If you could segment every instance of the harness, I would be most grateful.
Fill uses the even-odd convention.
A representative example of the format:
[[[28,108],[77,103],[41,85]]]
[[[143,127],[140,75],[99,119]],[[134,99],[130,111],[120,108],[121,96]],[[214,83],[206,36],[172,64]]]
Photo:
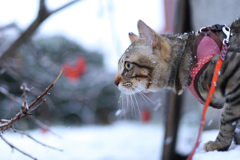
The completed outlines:
[[[217,83],[217,81],[222,64],[225,59],[227,52],[230,46],[229,45],[229,39],[231,35],[230,28],[226,26],[220,26],[221,29],[226,36],[226,38],[222,40],[222,44],[223,42],[220,54],[214,70],[213,75],[211,82],[211,86],[204,106],[203,111],[202,119],[198,135],[196,143],[188,159],[188,160],[192,160],[192,158],[198,145],[199,144],[201,135],[205,121],[205,117],[207,110],[208,106],[209,106],[212,99],[213,99],[213,95],[215,91],[215,87]],[[200,44],[198,45],[199,44],[196,45],[197,42],[200,41],[201,44],[203,40],[204,42],[204,38],[207,36],[211,37],[217,44],[217,41],[219,40],[216,40],[221,38],[214,39],[213,37],[215,36],[211,32],[211,27],[209,27],[208,28],[207,34],[203,34],[203,39],[202,37],[199,41],[199,37],[198,36],[194,46],[197,46],[197,51],[198,52]],[[203,66],[207,65],[210,60],[209,59],[212,54],[208,53],[206,57],[209,57],[206,59],[208,62],[206,63],[204,63],[204,59],[202,62],[194,61],[197,62],[197,63],[197,67],[199,65],[198,63],[201,63],[203,62],[204,64],[201,69],[198,72],[193,81],[194,85],[195,86],[195,82],[197,78],[197,76],[201,70],[205,70]],[[199,97],[202,95],[198,94],[198,92],[199,92],[196,85],[194,88]],[[215,28],[219,28],[217,27],[221,25],[215,25]],[[210,42],[212,40],[205,40]],[[200,36],[201,34],[201,32],[202,28],[200,31]],[[196,48],[194,48],[194,52],[195,50]],[[193,70],[195,66],[196,67],[195,65],[193,68]],[[208,34],[209,31],[210,34]],[[196,53],[199,54],[201,54],[200,53]],[[191,71],[194,72],[194,70]]]
[[[221,49],[223,44],[220,38],[216,33],[217,32],[222,31],[223,25],[219,25],[217,24],[209,27],[201,28],[198,32],[194,46],[193,61],[193,66],[191,70],[190,75],[192,79],[190,85],[185,86],[190,90],[190,91],[197,99],[201,104],[204,104],[205,102],[204,98],[201,95],[198,89],[198,80],[200,76],[207,67],[212,58],[213,57],[217,54],[220,54]],[[214,108],[222,108],[222,106],[215,106],[211,104],[210,105]]]

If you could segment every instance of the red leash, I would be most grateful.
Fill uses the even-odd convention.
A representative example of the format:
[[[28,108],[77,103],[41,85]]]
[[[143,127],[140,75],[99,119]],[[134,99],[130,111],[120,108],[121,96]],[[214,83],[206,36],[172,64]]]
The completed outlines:
[[[227,36],[223,41],[223,43],[220,55],[217,62],[214,72],[211,84],[210,90],[207,97],[203,110],[203,112],[201,124],[198,135],[196,143],[193,150],[190,155],[188,159],[186,160],[192,160],[194,154],[197,147],[198,147],[200,140],[200,139],[202,132],[205,121],[205,116],[207,111],[208,105],[209,107],[210,102],[213,98],[213,95],[215,91],[215,89],[217,82],[218,76],[220,75],[220,71],[221,67],[222,64],[225,59],[225,57],[227,53],[229,47],[228,47],[227,43],[229,42],[230,34],[230,28],[228,27],[223,27],[223,31],[226,35]]]
[[[215,88],[219,74],[220,72],[219,73],[223,60],[221,57],[221,55],[226,55],[226,54],[228,50],[227,44],[225,43],[222,47],[221,54],[218,59],[218,61],[216,65],[212,81],[209,93],[208,92],[208,96],[204,106],[203,111],[202,119],[200,129],[198,134],[197,141],[192,152],[191,153],[188,159],[188,160],[192,160],[192,158],[194,154],[197,147],[198,147],[201,135],[205,121],[205,116],[207,111],[208,105],[209,107],[210,102],[212,99],[212,97],[215,91]],[[225,59],[225,56],[224,57]]]

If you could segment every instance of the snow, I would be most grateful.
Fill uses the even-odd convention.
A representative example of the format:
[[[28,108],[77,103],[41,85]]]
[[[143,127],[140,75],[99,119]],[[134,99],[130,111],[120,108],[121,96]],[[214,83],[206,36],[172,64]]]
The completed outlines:
[[[215,159],[220,160],[238,160],[240,156],[240,146],[234,145],[234,143],[232,143],[228,151],[224,152],[219,151],[215,151],[207,152],[202,149],[205,143],[209,141],[214,141],[216,139],[218,132],[217,130],[213,130],[215,131],[211,131],[203,132],[202,141],[197,149],[195,154],[193,158],[193,160],[211,160]]]
[[[162,105],[159,101],[158,104],[154,107],[154,111],[156,111],[161,108]]]
[[[42,142],[65,151],[61,152],[44,147],[36,143],[27,137],[11,132],[5,132],[3,135],[8,141],[33,156],[41,160],[50,160],[54,159],[61,160],[133,160],[158,160],[162,155],[164,131],[164,126],[159,123],[145,123],[129,121],[119,121],[109,125],[96,125],[72,127],[57,126],[51,127],[54,132],[60,134],[61,138],[55,136],[50,133],[42,133],[41,130],[33,130],[27,132],[31,135]],[[211,160],[213,159],[224,160],[228,159],[235,160],[239,159],[240,155],[240,146],[232,144],[228,152],[223,152],[216,151],[210,152],[206,152],[202,149],[204,144],[210,140],[214,140],[219,132],[215,130],[203,132],[202,140],[192,160]],[[195,138],[191,138],[193,134],[195,137],[197,133],[192,127],[183,126],[180,130],[180,135],[181,139],[177,146],[177,152],[189,154],[195,142]],[[11,149],[7,144],[0,140],[1,160],[23,160],[30,159],[16,151]],[[170,136],[166,143],[170,142],[171,138]],[[190,146],[189,144],[189,140],[191,140]]]
[[[207,122],[207,126],[210,126],[212,124],[213,120],[214,119],[210,119],[208,123]]]
[[[236,128],[235,131],[236,133],[240,133],[240,129],[238,128]]]
[[[180,39],[182,39],[183,38],[181,34],[180,36],[177,37]]]
[[[120,109],[118,109],[115,114],[115,116],[119,116],[121,114],[122,110]],[[118,102],[119,104],[119,101]]]
[[[61,138],[56,137],[50,133],[44,134],[39,130],[30,131],[28,133],[40,141],[57,148],[65,150],[62,152],[56,151],[42,146],[36,143],[24,136],[24,137],[18,134],[9,132],[3,135],[7,140],[31,155],[41,160],[50,160],[54,159],[59,160],[129,160],[134,160],[159,159],[160,153],[162,146],[161,142],[163,137],[163,126],[158,124],[146,124],[131,122],[124,122],[118,122],[111,125],[101,126],[92,126],[70,127],[51,127],[54,132],[59,134],[63,137]],[[12,149],[0,139],[1,160],[24,160],[29,159],[17,151],[12,152]]]
[[[172,137],[167,137],[165,141],[166,146],[167,145],[171,143],[172,141]]]

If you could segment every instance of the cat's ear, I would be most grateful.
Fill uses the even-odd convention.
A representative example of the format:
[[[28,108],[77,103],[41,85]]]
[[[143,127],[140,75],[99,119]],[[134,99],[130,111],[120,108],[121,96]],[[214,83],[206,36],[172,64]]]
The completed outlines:
[[[130,31],[129,36],[131,43],[133,43],[138,37],[138,36],[131,32]]]
[[[140,37],[144,38],[148,41],[146,42],[153,47],[155,47],[157,44],[158,40],[155,32],[141,20],[139,20],[137,25],[138,27]]]

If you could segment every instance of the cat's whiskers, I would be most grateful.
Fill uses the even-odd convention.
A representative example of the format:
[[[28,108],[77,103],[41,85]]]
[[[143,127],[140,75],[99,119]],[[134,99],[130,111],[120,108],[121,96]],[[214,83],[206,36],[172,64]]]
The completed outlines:
[[[134,108],[135,110],[134,103],[132,96],[133,92],[131,88],[129,89],[131,93],[132,94],[127,95],[129,96],[131,101],[132,111],[133,113]]]
[[[123,102],[123,97],[124,93],[122,92],[121,92],[119,97],[118,104],[118,109],[115,114],[115,116],[117,116],[122,115],[123,109],[122,110]]]
[[[133,93],[133,92],[132,90],[132,94],[128,95],[131,97],[131,104],[132,112],[132,117],[134,112],[136,116],[136,108],[134,104]]]
[[[161,103],[159,102],[154,102],[146,95],[142,92],[138,92],[139,96],[140,94],[141,96],[147,104],[149,107],[148,101],[147,103],[147,99],[149,101],[155,106],[154,109],[155,110],[159,109],[161,107]],[[142,86],[137,86],[140,87]],[[163,92],[162,90],[161,92]]]
[[[136,92],[132,90],[134,89],[130,88],[129,88],[125,91],[127,92],[121,92],[121,96],[120,97],[121,101],[120,106],[122,110],[121,115],[126,117],[126,114],[131,107],[132,111],[132,115],[134,114],[136,116],[138,111],[140,117],[141,117],[141,113],[139,105],[137,99],[135,95]],[[140,93],[139,91],[138,93]]]
[[[122,101],[121,106],[122,111],[121,115],[124,116],[125,116],[126,119],[126,105],[128,104],[128,100],[127,95],[123,92],[121,92],[121,97]]]
[[[155,103],[147,96],[143,93],[142,92],[138,92],[143,98],[146,102],[145,98],[153,104],[156,105],[156,103]],[[139,88],[145,88],[140,86],[139,86],[135,86]],[[147,101],[146,103],[148,104]]]
[[[120,104],[122,111],[121,115],[123,116],[124,115],[126,119],[126,113],[127,113],[129,109],[129,105],[134,111],[131,112],[137,111],[135,110],[136,108],[134,104],[134,99],[132,95],[134,94],[131,88],[129,88],[125,91],[127,92],[121,92],[121,97],[120,95],[121,100],[121,104]]]
[[[125,94],[125,101],[126,101],[124,106],[123,107],[125,111],[125,115],[126,117],[126,113],[127,113],[129,109],[129,105],[131,108],[134,108],[134,105],[132,95],[133,93],[131,89],[129,89],[131,88],[127,89],[127,94]]]
[[[134,114],[136,117],[137,113],[138,113],[141,119],[141,112],[136,95],[137,92],[143,99],[146,103],[148,106],[149,104],[149,100],[152,104],[156,105],[155,103],[144,94],[141,91],[145,90],[147,84],[142,83],[139,85],[137,85],[132,88],[128,88],[124,91],[121,92],[120,98],[119,103],[120,101],[120,108],[119,108],[121,112],[121,116],[125,116],[126,119],[126,115],[130,108],[132,109],[132,115]]]
[[[139,85],[135,85],[134,89],[136,90],[136,93],[141,94],[139,95],[141,96],[147,104],[148,104],[148,103],[145,98],[144,96],[143,98],[143,95],[140,95],[142,94],[144,93],[140,92],[146,89],[147,88]]]
[[[149,101],[153,104],[156,105],[156,103],[154,102],[147,96],[143,93],[141,92],[138,93],[143,96]]]
[[[165,93],[169,92],[166,90],[163,90],[167,88],[167,85],[165,85],[162,89],[161,91],[160,89],[160,92]],[[146,86],[141,88],[146,89],[147,89],[147,84],[146,84],[140,83]],[[140,81],[143,82],[150,82],[148,81]],[[160,83],[153,83],[158,85]],[[137,85],[136,87],[142,87],[138,85]],[[149,78],[150,78],[150,77],[149,76]],[[151,82],[152,82],[152,81],[151,80]],[[142,90],[141,89],[141,91],[142,91]]]
[[[153,78],[151,78],[147,73],[147,75],[150,79],[152,81],[148,83],[152,83],[151,82],[153,83],[157,85],[160,84],[156,81],[158,80],[153,80]]]
[[[133,96],[135,100],[137,107],[137,108],[139,112],[140,117],[141,119],[141,115],[140,108],[137,101],[135,94],[133,94]]]
[[[147,104],[148,105],[149,105],[145,97],[144,97],[142,92],[138,92],[138,93],[143,99]]]

